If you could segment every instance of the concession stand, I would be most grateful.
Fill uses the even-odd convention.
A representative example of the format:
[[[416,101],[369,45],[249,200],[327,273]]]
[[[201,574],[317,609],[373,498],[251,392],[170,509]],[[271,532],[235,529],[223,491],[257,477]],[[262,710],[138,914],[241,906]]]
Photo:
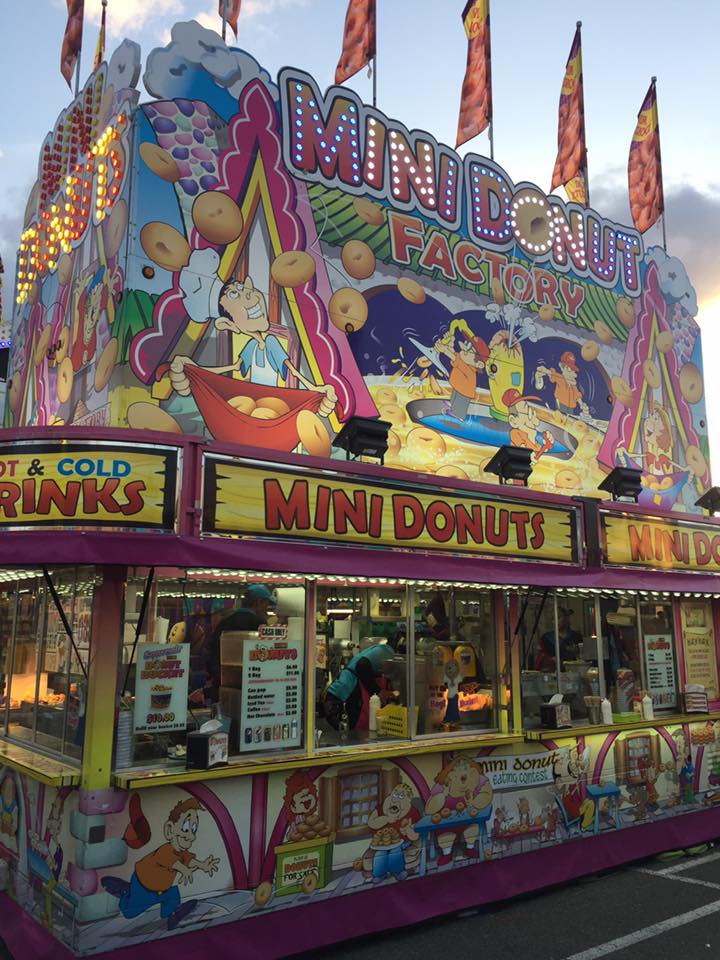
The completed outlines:
[[[193,22],[174,26],[170,44],[147,57],[144,80],[154,99],[138,105],[139,50],[127,41],[95,71],[45,142],[20,244],[8,399],[0,441],[0,528],[7,548],[0,576],[0,877],[4,938],[46,945],[54,938],[80,957],[126,948],[155,957],[221,949],[233,927],[247,956],[278,957],[529,891],[652,854],[714,839],[720,798],[720,687],[718,683],[720,524],[695,505],[710,483],[699,332],[677,289],[688,280],[678,261],[667,289],[667,254],[595,213],[512,181],[498,165],[402,127],[339,86],[323,96],[311,76],[288,67],[274,83],[249,56]],[[486,467],[501,446],[530,451],[529,481],[499,483]],[[603,499],[599,484],[617,467],[637,468],[638,502]],[[344,445],[370,422],[383,433],[379,447]],[[208,39],[234,63],[235,85],[208,51]]]

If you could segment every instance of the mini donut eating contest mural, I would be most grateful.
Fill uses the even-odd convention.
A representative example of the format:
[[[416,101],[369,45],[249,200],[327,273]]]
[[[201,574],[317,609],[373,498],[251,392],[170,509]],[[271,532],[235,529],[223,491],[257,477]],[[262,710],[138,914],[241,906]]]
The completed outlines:
[[[642,469],[642,503],[657,510],[691,510],[710,480],[697,300],[683,264],[659,247],[645,247],[641,233],[525,182],[514,183],[500,165],[474,153],[464,155],[366,105],[345,86],[322,91],[305,71],[283,68],[275,83],[253,58],[192,21],[175,25],[168,45],[149,53],[142,82],[153,99],[138,105],[139,49],[127,41],[93,75],[47,137],[26,211],[16,277],[15,336],[4,425],[124,426],[194,435],[284,453],[331,457],[333,437],[353,414],[390,422],[387,467],[487,483],[486,465],[500,444],[529,448],[533,461],[532,488],[592,496],[605,475],[618,463]]]

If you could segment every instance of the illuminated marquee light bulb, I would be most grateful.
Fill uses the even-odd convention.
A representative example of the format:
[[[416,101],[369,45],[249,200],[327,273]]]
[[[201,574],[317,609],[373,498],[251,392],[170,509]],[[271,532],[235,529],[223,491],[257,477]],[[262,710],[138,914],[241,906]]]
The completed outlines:
[[[343,182],[358,186],[361,179],[358,152],[357,122],[354,109],[350,110],[352,104],[346,95],[336,95],[331,100],[326,121],[321,115],[318,105],[318,97],[308,83],[291,81],[288,85],[289,105],[293,121],[290,127],[290,156],[297,169],[307,173],[314,173],[319,170],[323,177],[330,180],[336,177]]]

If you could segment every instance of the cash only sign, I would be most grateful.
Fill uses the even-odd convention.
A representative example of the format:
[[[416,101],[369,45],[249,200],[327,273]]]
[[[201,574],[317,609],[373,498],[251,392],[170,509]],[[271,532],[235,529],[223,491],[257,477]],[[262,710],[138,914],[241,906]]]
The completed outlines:
[[[0,529],[48,527],[84,527],[174,529],[179,450],[171,447],[79,442],[17,442],[0,445]]]
[[[358,483],[339,474],[284,470],[268,463],[249,466],[227,458],[205,456],[205,497],[203,527],[206,533],[280,537],[284,539],[331,540],[349,544],[383,546],[395,549],[422,549],[570,563],[576,562],[576,514],[572,508],[552,507],[526,500],[425,487],[371,481]]]

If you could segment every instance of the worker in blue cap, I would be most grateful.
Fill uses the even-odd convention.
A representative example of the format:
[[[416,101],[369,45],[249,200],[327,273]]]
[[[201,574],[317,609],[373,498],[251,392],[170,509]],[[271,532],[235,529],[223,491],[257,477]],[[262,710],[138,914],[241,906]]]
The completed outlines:
[[[216,627],[211,636],[208,663],[208,671],[211,679],[206,689],[206,695],[213,702],[217,702],[219,696],[220,674],[220,636],[227,631],[256,631],[261,626],[267,623],[268,613],[278,605],[275,595],[265,584],[255,583],[248,585],[243,596],[242,605],[225,616]]]

